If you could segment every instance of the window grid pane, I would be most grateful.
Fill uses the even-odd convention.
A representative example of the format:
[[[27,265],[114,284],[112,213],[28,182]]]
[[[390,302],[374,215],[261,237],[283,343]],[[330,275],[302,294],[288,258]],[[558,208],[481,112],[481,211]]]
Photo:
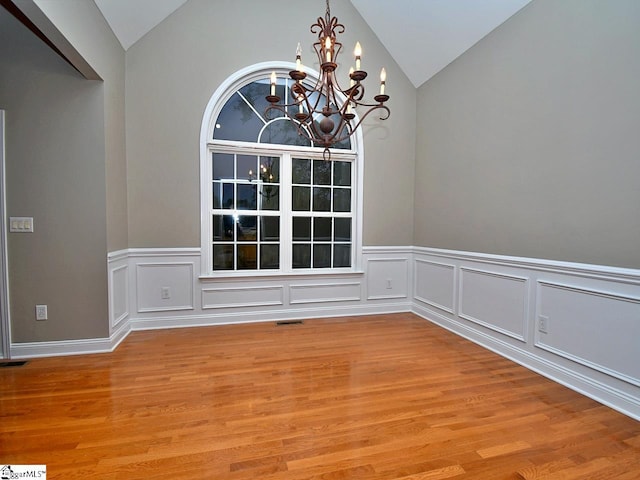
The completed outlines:
[[[212,157],[213,188],[212,233],[213,244],[212,252],[213,256],[212,267],[213,271],[280,269],[280,157],[270,157],[239,153],[233,154],[215,152]]]
[[[315,269],[351,267],[352,179],[352,163],[343,161],[328,162],[323,160],[315,160],[299,158],[292,158],[292,224],[294,247],[292,253],[292,268],[311,268]]]

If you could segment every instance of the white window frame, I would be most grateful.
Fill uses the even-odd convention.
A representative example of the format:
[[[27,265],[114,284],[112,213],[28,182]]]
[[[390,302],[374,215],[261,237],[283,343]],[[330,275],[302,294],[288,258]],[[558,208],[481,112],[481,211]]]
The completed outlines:
[[[211,185],[212,179],[212,154],[214,150],[232,152],[238,148],[250,154],[280,157],[283,154],[305,158],[322,159],[323,148],[263,144],[213,139],[215,123],[220,112],[226,103],[237,90],[249,83],[269,75],[274,71],[285,76],[297,66],[292,62],[266,62],[253,65],[237,71],[221,84],[211,97],[204,112],[200,135],[200,212],[201,234],[201,260],[200,279],[213,279],[243,277],[270,277],[320,275],[333,275],[363,273],[362,268],[363,167],[364,148],[361,128],[357,129],[351,139],[352,150],[331,149],[331,160],[347,160],[353,162],[352,204],[353,210],[352,245],[352,266],[347,268],[291,269],[283,269],[283,255],[291,256],[291,219],[283,220],[280,235],[281,268],[277,270],[234,270],[212,271],[212,250],[213,238],[211,213],[213,206]],[[281,202],[290,201],[290,191],[284,193],[287,184],[290,190],[290,181],[282,181],[287,172],[280,171],[280,187],[284,197]],[[318,72],[305,68],[308,77],[315,81],[319,76]],[[281,204],[281,213],[289,211]],[[290,260],[284,263],[290,265]]]

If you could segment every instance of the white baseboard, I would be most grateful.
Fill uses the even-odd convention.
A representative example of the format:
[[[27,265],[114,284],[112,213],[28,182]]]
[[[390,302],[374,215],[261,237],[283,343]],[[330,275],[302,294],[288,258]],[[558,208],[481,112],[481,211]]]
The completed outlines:
[[[28,359],[32,358],[77,355],[86,354],[109,353],[114,351],[117,347],[127,336],[131,330],[130,324],[123,324],[108,338],[87,339],[41,342],[11,343],[11,359]]]
[[[194,327],[264,322],[273,322],[283,320],[301,320],[315,318],[326,318],[406,312],[411,311],[411,304],[407,301],[397,303],[387,303],[375,305],[357,305],[333,307],[324,307],[272,310],[264,312],[241,312],[221,314],[184,315],[180,316],[157,317],[137,318],[130,321],[131,329],[135,331],[171,328]]]

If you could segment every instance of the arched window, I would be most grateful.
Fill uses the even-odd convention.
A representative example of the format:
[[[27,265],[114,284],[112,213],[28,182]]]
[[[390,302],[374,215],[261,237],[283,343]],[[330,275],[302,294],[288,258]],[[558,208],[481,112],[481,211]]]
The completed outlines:
[[[205,111],[201,131],[201,186],[202,272],[203,276],[266,275],[311,272],[352,272],[359,269],[361,250],[361,194],[362,188],[361,137],[347,138],[332,151],[330,160],[323,160],[323,148],[316,147],[298,131],[299,124],[275,109],[269,110],[265,97],[269,94],[271,72],[275,70],[278,77],[277,93],[287,104],[292,81],[287,74],[294,66],[286,63],[252,66],[234,74],[212,96]]]

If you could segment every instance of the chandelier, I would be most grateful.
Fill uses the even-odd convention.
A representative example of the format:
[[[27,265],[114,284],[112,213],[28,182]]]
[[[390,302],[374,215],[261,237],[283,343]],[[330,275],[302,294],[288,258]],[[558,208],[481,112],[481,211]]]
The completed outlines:
[[[367,72],[361,69],[361,47],[358,41],[354,49],[355,67],[349,70],[350,86],[343,90],[336,79],[337,58],[342,50],[342,45],[337,39],[337,34],[344,34],[345,28],[330,12],[329,0],[327,0],[325,18],[319,17],[316,23],[311,25],[311,32],[318,35],[318,39],[313,45],[320,67],[320,77],[312,87],[309,83],[303,83],[307,76],[303,70],[301,58],[301,47],[298,43],[296,54],[296,69],[288,73],[294,82],[291,87],[293,103],[280,104],[281,99],[276,93],[276,73],[272,72],[270,80],[270,94],[265,99],[271,104],[266,108],[266,113],[273,109],[280,111],[297,125],[298,133],[311,141],[313,145],[324,147],[324,160],[330,160],[330,148],[351,136],[369,114],[375,110],[382,110],[380,120],[386,120],[390,115],[390,109],[384,104],[389,98],[385,93],[386,71],[382,68],[380,76],[380,92],[372,98],[377,103],[365,103],[363,99],[365,94],[364,86],[361,82],[367,77]],[[355,107],[363,107],[367,110],[359,113],[359,120],[354,125]]]

